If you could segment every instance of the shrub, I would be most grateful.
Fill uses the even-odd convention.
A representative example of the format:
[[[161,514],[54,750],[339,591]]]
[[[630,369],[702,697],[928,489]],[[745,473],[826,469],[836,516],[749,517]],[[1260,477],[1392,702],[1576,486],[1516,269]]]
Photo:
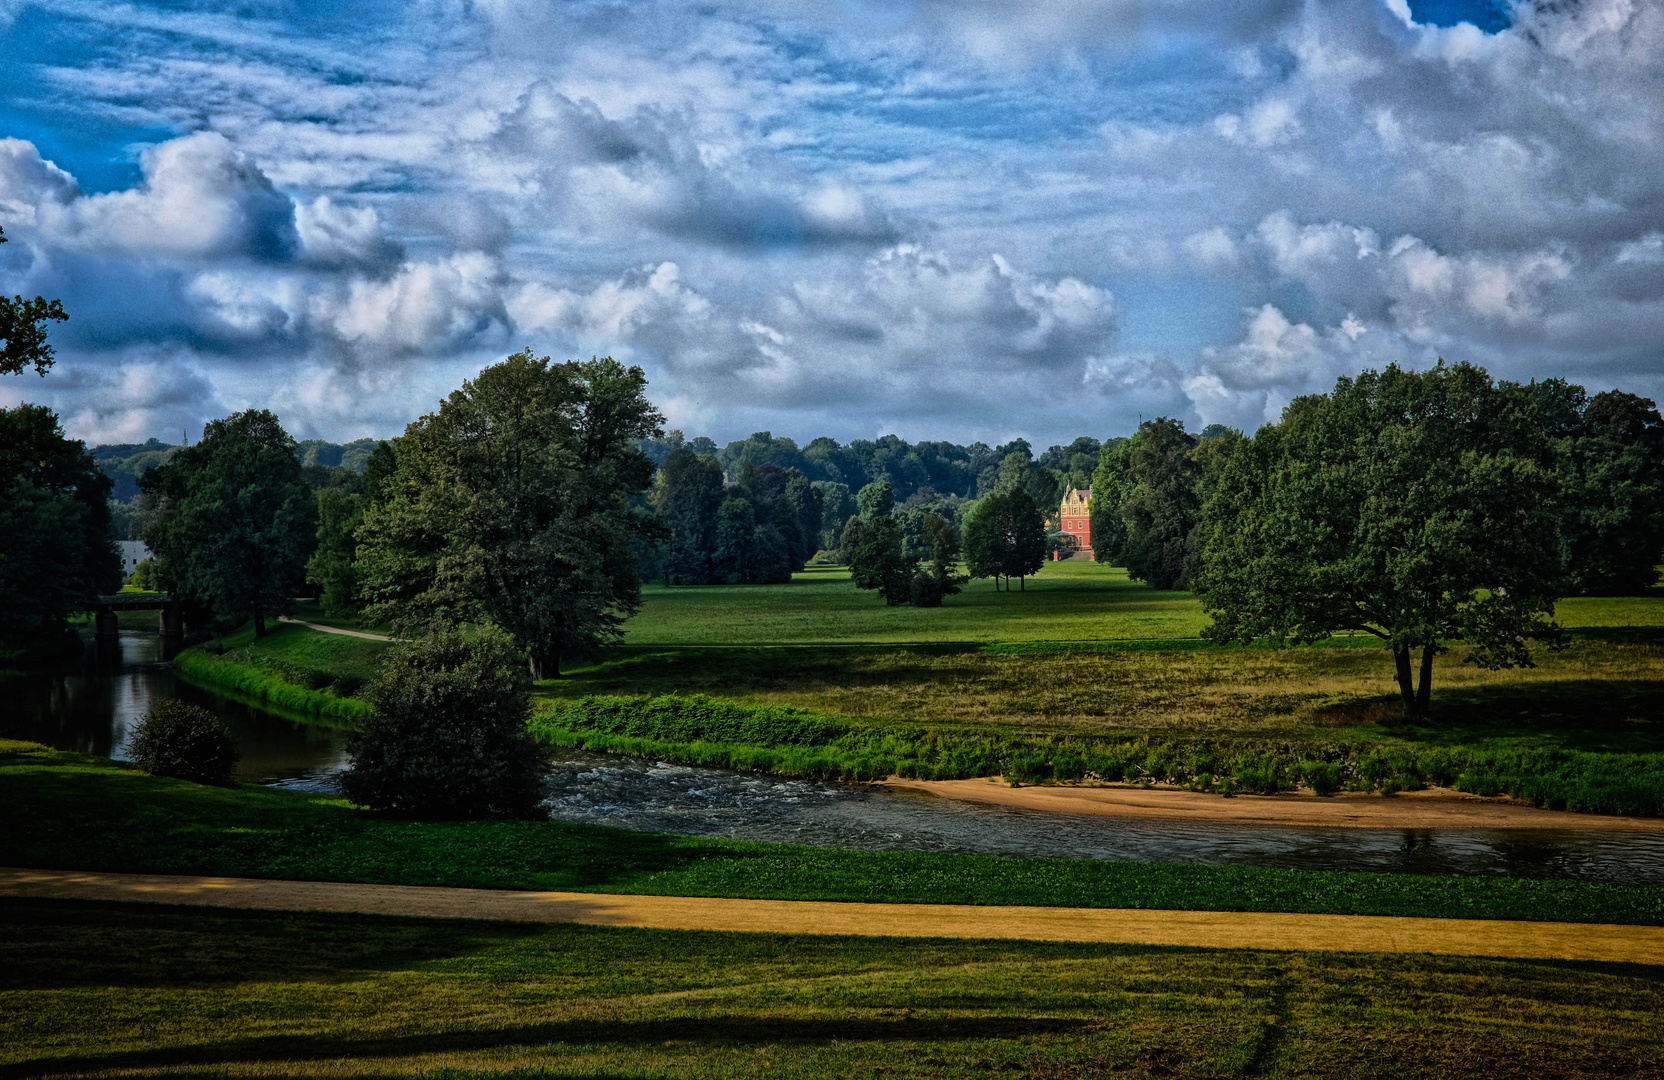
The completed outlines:
[[[1329,762],[1311,762],[1306,765],[1304,771],[1305,780],[1318,796],[1331,796],[1340,790],[1343,782],[1343,770],[1341,764]]]
[[[205,708],[175,699],[158,701],[136,725],[128,745],[128,752],[132,760],[148,773],[208,784],[229,785],[232,770],[238,757],[232,737],[221,719]]]
[[[348,744],[353,766],[342,776],[342,789],[351,801],[375,809],[441,819],[533,816],[541,800],[545,754],[527,731],[529,681],[523,654],[501,630],[488,626],[466,638],[450,629],[390,648],[382,672],[369,691],[372,712]]]

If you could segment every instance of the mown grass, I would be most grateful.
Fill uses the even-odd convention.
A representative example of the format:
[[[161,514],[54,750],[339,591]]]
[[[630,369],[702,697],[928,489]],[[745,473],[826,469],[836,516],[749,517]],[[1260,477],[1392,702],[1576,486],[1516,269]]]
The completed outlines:
[[[874,593],[853,588],[845,568],[814,567],[797,574],[789,584],[760,586],[645,587],[643,609],[625,625],[625,641],[632,645],[757,644],[855,642],[989,642],[1041,640],[1166,639],[1195,638],[1208,621],[1189,593],[1155,591],[1128,579],[1125,571],[1077,561],[1050,563],[1020,591],[996,591],[991,580],[974,581],[940,608],[887,607]]]
[[[418,822],[373,815],[326,796],[250,786],[224,789],[147,776],[110,761],[0,742],[0,865],[119,872],[205,874],[422,885],[548,889],[641,894],[861,901],[1116,907],[1176,910],[1265,911],[1517,919],[1664,925],[1664,887],[1557,880],[1502,879],[857,851],[642,833],[548,822]]]
[[[594,697],[548,703],[532,718],[532,732],[549,745],[621,753],[715,767],[840,780],[872,780],[893,776],[939,780],[999,775],[1020,782],[1074,781],[1167,783],[1202,792],[1271,794],[1304,786],[1323,796],[1346,790],[1391,794],[1435,785],[1486,796],[1504,794],[1550,809],[1651,816],[1664,813],[1664,753],[1618,754],[1541,749],[1417,746],[1207,737],[1089,738],[1085,736],[852,724],[789,706],[740,704],[696,697]]]
[[[843,567],[811,567],[783,585],[674,587],[647,584],[642,611],[626,624],[625,639],[631,646],[915,642],[1063,642],[1195,640],[1210,621],[1192,593],[1157,591],[1128,578],[1125,569],[1072,560],[1047,564],[1020,592],[996,591],[991,580],[978,580],[937,609],[887,608],[873,593],[853,588]],[[1664,589],[1654,589],[1642,598],[1568,598],[1560,603],[1556,616],[1566,628],[1603,627],[1664,628]]]
[[[0,1077],[53,1075],[532,1076],[842,1077],[847,1076],[1390,1077],[1448,1075],[1534,1078],[1656,1075],[1664,1068],[1664,971],[1650,967],[1413,956],[1202,950],[1087,944],[838,938],[488,923],[324,914],[281,914],[101,904],[0,900]]]

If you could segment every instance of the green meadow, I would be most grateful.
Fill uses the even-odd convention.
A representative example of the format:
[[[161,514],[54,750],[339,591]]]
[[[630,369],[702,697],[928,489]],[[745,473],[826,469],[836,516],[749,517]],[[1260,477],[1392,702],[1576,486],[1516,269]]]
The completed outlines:
[[[1664,970],[1637,966],[1335,953],[1286,953],[1068,944],[848,938],[688,932],[0,900],[0,1077],[81,1076],[712,1077],[1336,1077],[1474,1076],[1534,1078],[1655,1075],[1664,1070]]]

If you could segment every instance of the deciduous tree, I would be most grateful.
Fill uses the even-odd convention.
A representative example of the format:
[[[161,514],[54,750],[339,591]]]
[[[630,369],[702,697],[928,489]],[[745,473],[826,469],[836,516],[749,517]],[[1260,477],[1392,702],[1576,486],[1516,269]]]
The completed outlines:
[[[227,620],[253,619],[257,636],[265,634],[267,617],[291,612],[317,538],[316,502],[295,454],[295,442],[268,410],[250,410],[206,424],[201,441],[174,454],[164,465],[148,469],[139,482],[148,504],[144,538],[155,559],[152,575],[160,587]]]
[[[108,497],[111,485],[81,441],[65,439],[56,414],[42,406],[26,404],[0,411],[0,597],[0,646],[15,649],[37,648],[63,639],[68,613],[85,608],[100,592],[115,592],[120,583],[120,561],[111,542]]]
[[[68,316],[58,299],[48,300],[39,296],[29,301],[19,295],[9,298],[0,295],[0,374],[18,374],[32,366],[38,375],[44,376],[54,363],[52,347],[47,343],[47,322],[67,320]],[[0,231],[0,245],[7,241]]]
[[[646,375],[609,358],[557,364],[524,351],[482,371],[395,440],[398,463],[384,502],[369,509],[359,530],[359,569],[370,616],[392,619],[404,634],[435,626],[493,622],[524,648],[534,678],[558,676],[562,657],[618,640],[623,621],[641,606],[636,539],[662,537],[664,526],[630,499],[648,489],[655,466],[638,448],[638,439],[659,436],[662,417],[645,398]]]
[[[1540,425],[1513,409],[1482,368],[1442,364],[1419,374],[1390,367],[1339,381],[1331,394],[1296,399],[1279,422],[1236,444],[1203,511],[1203,569],[1195,586],[1214,621],[1206,636],[1218,642],[1308,643],[1347,630],[1373,635],[1391,649],[1405,715],[1424,716],[1429,711],[1434,658],[1457,639],[1471,644],[1467,659],[1488,669],[1530,664],[1533,641],[1557,635],[1549,619],[1563,578],[1555,451]]]

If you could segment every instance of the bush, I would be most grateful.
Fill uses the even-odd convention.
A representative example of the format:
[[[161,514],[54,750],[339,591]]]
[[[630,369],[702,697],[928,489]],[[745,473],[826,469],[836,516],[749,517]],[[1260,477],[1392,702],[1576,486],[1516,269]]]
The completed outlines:
[[[208,784],[229,785],[232,770],[238,757],[232,737],[221,719],[207,709],[174,698],[157,702],[135,726],[128,745],[128,752],[132,760],[148,773]]]
[[[1307,764],[1304,770],[1305,780],[1318,796],[1332,796],[1341,789],[1343,782],[1343,770],[1340,764],[1331,762],[1313,762]]]
[[[529,681],[523,654],[503,631],[488,626],[466,638],[456,631],[440,631],[418,641],[399,643],[389,650],[382,672],[368,693],[372,712],[348,744],[353,766],[341,776],[343,791],[352,802],[372,808],[443,819],[534,816],[541,800],[545,755],[527,731]]]

